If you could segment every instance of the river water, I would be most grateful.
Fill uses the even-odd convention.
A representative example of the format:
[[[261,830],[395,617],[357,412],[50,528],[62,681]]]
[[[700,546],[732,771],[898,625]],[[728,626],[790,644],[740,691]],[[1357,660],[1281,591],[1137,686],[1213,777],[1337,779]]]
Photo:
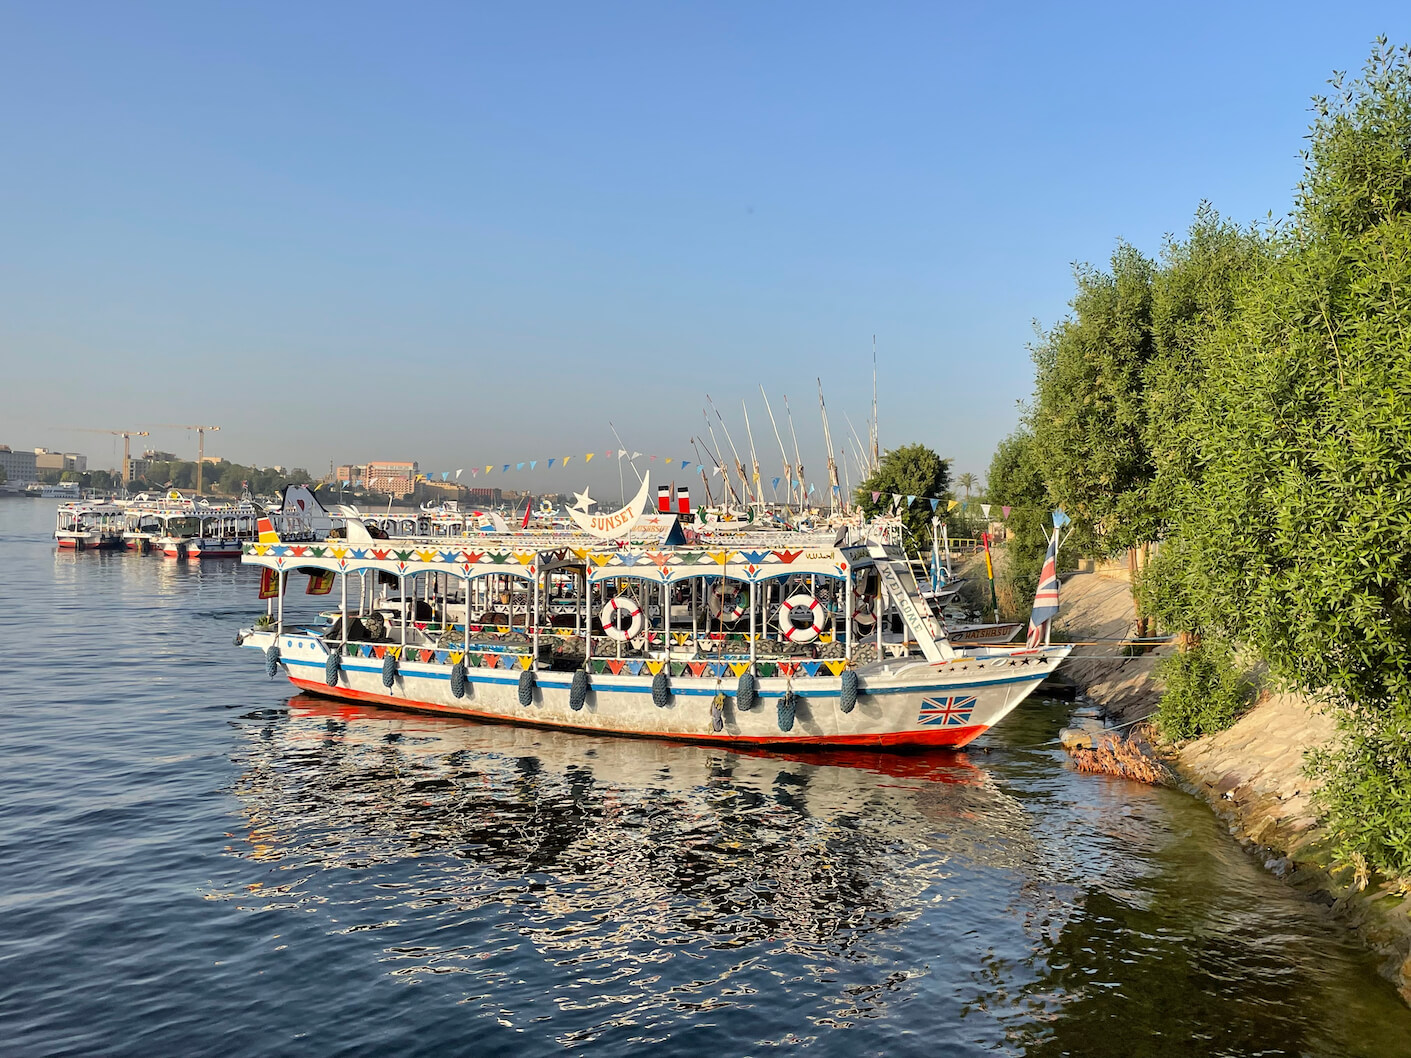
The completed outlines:
[[[132,554],[56,554],[51,538],[53,502],[0,500],[5,662],[0,678],[0,910],[0,1051],[6,1054],[257,1055],[705,1055],[1411,1055],[1411,1012],[1325,914],[1255,866],[1200,803],[1181,793],[1071,772],[1051,741],[1073,706],[1035,700],[962,755],[773,755],[496,727],[325,703],[265,677],[261,658],[231,645],[235,630],[259,612],[256,573],[228,560],[186,563]]]

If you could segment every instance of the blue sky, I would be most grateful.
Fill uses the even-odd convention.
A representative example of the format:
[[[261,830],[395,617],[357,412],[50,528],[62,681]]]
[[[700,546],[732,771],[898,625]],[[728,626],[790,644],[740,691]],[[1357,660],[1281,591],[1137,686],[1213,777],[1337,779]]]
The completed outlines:
[[[758,391],[789,397],[810,477],[823,478],[815,376],[822,376],[836,442],[869,414],[871,337],[878,336],[882,445],[922,441],[981,476],[1030,388],[1033,321],[1049,326],[1066,312],[1073,261],[1105,261],[1120,237],[1154,254],[1164,233],[1184,230],[1202,198],[1240,222],[1288,211],[1312,96],[1334,69],[1360,68],[1375,34],[1411,39],[1406,5],[1060,5],[67,3],[0,4],[0,444],[76,448],[104,466],[118,449],[107,439],[58,427],[218,422],[207,453],[326,470],[329,461],[413,458],[436,471],[612,448],[611,419],[631,450],[686,459],[709,391],[742,445],[745,398],[766,477],[780,460]],[[583,474],[495,475],[506,487],[581,488]],[[194,454],[194,438],[154,429],[154,443]]]

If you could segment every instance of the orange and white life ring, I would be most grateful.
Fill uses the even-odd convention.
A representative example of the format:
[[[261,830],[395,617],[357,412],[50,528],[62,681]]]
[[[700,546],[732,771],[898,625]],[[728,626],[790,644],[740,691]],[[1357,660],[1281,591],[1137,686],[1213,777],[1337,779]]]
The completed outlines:
[[[712,589],[708,598],[708,608],[712,619],[722,619],[727,622],[737,621],[746,614],[746,607],[740,600],[745,594],[745,589],[737,583],[732,587],[727,587],[726,583],[721,583]]]
[[[785,640],[794,643],[807,643],[817,639],[827,626],[831,618],[830,613],[816,597],[806,592],[801,592],[788,597],[779,608],[777,615],[777,625]],[[809,624],[800,624],[804,620],[808,620]]]
[[[600,623],[605,634],[613,640],[624,641],[635,639],[642,631],[644,623],[643,613],[636,601],[629,596],[621,595],[611,598],[600,610]],[[620,622],[624,613],[628,624],[625,629]]]
[[[867,597],[862,597],[857,604],[852,617],[854,627],[860,634],[870,632],[876,623],[877,618],[874,599]]]

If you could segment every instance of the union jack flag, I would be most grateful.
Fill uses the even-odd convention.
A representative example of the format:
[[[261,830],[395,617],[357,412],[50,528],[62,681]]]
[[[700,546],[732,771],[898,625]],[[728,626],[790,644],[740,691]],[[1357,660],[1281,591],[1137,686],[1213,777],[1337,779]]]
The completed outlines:
[[[956,696],[944,698],[923,698],[917,722],[921,725],[934,726],[963,726],[969,723],[971,715],[977,703],[977,696]]]
[[[1039,646],[1044,640],[1048,624],[1059,611],[1059,583],[1056,568],[1056,562],[1059,531],[1056,527],[1050,539],[1039,581],[1030,620],[1026,646],[1033,648]]]

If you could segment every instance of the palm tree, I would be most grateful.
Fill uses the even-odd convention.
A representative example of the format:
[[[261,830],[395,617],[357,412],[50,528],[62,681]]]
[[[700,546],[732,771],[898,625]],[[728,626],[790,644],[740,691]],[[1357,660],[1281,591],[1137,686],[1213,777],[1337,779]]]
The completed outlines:
[[[964,489],[966,494],[965,498],[967,503],[970,499],[971,489],[977,486],[978,482],[974,474],[967,472],[957,476],[955,484]]]

